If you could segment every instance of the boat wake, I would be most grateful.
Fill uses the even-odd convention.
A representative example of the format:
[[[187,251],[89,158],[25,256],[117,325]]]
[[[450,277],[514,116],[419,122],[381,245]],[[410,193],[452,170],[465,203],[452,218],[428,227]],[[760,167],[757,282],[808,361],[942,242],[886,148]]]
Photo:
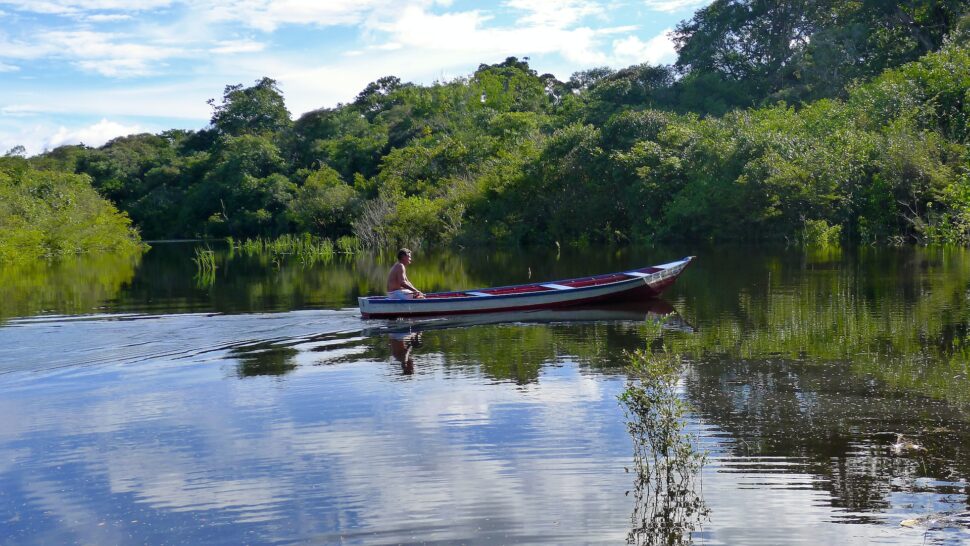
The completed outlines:
[[[0,375],[26,372],[35,373],[78,373],[85,368],[153,363],[176,364],[221,359],[229,351],[254,344],[292,340],[330,333],[361,331],[361,321],[356,308],[331,311],[304,311],[234,315],[205,314],[151,315],[99,315],[76,317],[40,317],[8,321],[0,331]]]

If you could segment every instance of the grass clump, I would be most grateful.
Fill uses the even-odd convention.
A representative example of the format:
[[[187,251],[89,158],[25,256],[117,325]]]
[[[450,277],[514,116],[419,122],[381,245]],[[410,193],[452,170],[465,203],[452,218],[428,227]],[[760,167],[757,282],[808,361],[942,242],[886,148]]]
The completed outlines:
[[[359,252],[362,246],[356,237],[346,236],[339,238],[336,244],[328,238],[321,238],[305,233],[300,235],[287,234],[274,239],[264,238],[248,238],[240,242],[230,237],[226,239],[232,252],[239,252],[247,256],[257,256],[268,255],[274,263],[280,264],[290,258],[295,258],[305,265],[311,265],[318,262],[330,262],[337,253],[352,254]]]

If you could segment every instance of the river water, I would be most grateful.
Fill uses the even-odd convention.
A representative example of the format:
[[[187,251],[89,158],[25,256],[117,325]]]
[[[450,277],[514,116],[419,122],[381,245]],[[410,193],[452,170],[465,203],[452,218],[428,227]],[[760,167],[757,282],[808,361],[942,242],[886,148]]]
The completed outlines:
[[[248,256],[219,249],[215,274],[199,276],[192,261],[194,244],[158,244],[142,258],[105,257],[0,270],[0,544],[244,544],[280,543],[369,544],[432,543],[958,544],[970,541],[970,331],[970,252],[954,248],[814,249],[685,246],[681,248],[417,252],[409,276],[424,291],[483,287],[615,271],[697,255],[698,259],[662,300],[474,319],[361,320],[355,297],[378,292],[394,256],[363,254],[310,263],[286,256]],[[643,526],[657,497],[640,496],[627,415],[617,397],[626,389],[631,352],[663,350],[686,363],[675,390],[688,409],[683,433],[703,463],[689,489],[670,492],[702,509],[670,516],[686,526]]]

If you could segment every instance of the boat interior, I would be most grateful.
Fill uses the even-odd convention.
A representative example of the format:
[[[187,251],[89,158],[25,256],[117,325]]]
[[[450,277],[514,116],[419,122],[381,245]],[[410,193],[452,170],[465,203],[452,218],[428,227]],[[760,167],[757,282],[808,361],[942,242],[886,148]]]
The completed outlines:
[[[543,282],[528,284],[461,291],[430,293],[425,294],[425,299],[439,299],[500,296],[517,294],[534,293],[600,286],[647,276],[665,269],[661,267],[653,266],[636,270],[563,280],[552,282]],[[367,299],[376,300],[387,299],[387,296],[374,296]]]

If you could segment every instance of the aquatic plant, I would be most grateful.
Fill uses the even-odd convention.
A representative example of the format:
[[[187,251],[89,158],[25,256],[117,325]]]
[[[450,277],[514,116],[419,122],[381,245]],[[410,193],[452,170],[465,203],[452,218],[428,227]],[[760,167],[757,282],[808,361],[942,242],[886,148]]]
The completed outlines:
[[[337,239],[336,246],[341,253],[352,254],[359,252],[362,247],[362,245],[358,238],[353,236],[343,236]]]
[[[195,278],[197,285],[201,288],[209,288],[215,281],[215,272],[217,268],[214,250],[208,247],[195,247],[195,257],[191,259],[196,265],[197,270]]]
[[[195,247],[195,257],[191,259],[196,264],[197,270],[201,272],[206,271],[213,271],[217,268],[216,264],[214,251],[210,248]]]
[[[631,517],[632,528],[627,537],[628,544],[690,544],[692,532],[697,529],[709,512],[699,492],[700,487],[697,478],[705,462],[705,455],[696,448],[696,438],[686,430],[687,403],[677,394],[677,386],[685,365],[685,357],[661,347],[659,351],[639,350],[632,353],[627,387],[618,397],[625,409],[628,430],[634,442],[634,508]]]
[[[289,257],[295,257],[304,265],[312,265],[318,262],[328,262],[333,258],[336,251],[334,242],[327,238],[320,238],[307,233],[299,235],[286,234],[275,239],[258,238],[248,238],[240,243],[228,238],[231,248],[237,249],[243,254],[250,257],[257,256],[269,256],[271,262],[280,267]],[[355,237],[341,237],[336,246],[344,253],[356,253],[362,247]]]

